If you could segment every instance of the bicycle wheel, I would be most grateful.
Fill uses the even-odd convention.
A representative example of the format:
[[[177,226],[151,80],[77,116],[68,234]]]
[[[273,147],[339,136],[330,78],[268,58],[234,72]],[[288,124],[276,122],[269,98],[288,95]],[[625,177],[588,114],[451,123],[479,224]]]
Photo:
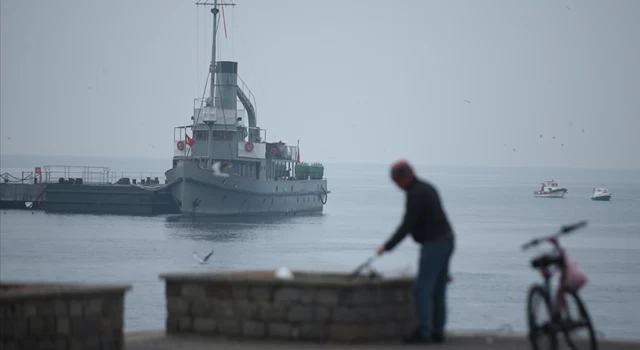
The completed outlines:
[[[533,350],[546,349],[557,350],[557,335],[554,329],[553,324],[551,301],[549,296],[541,285],[533,285],[529,290],[527,302],[527,313],[529,333],[529,340]],[[543,307],[542,311],[538,312],[541,302]]]
[[[566,341],[572,350],[584,349],[597,350],[598,346],[592,321],[584,303],[579,295],[575,292],[568,290],[565,294],[565,306],[561,313],[561,318],[562,330]],[[578,332],[582,330],[587,332],[583,335]]]

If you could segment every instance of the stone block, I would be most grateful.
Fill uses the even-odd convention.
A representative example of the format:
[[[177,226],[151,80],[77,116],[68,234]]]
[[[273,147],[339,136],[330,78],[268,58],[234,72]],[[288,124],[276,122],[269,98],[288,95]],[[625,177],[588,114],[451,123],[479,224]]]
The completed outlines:
[[[70,321],[70,328],[71,334],[75,337],[84,337],[86,333],[88,333],[87,325],[82,317],[77,317],[79,318],[72,318]]]
[[[219,320],[230,319],[235,319],[236,313],[234,309],[234,305],[230,302],[217,302],[211,304],[212,308],[212,314],[214,318]]]
[[[121,313],[117,315],[110,315],[109,318],[111,320],[112,324],[112,330],[116,331],[120,331],[123,329],[124,325],[124,317],[122,313]]]
[[[98,336],[92,335],[93,336],[88,336],[83,342],[83,348],[86,350],[100,350],[101,346],[100,338]]]
[[[28,319],[23,317],[19,317],[8,320],[4,320],[0,322],[0,335],[4,338],[20,338],[25,337],[28,333],[29,328]]]
[[[84,315],[91,316],[98,316],[102,314],[102,310],[103,300],[100,298],[95,298],[93,299],[89,299],[85,301],[84,308]]]
[[[373,306],[368,308],[367,315],[372,322],[390,322],[394,320],[394,318],[396,307],[394,306],[382,305],[377,306]]]
[[[55,348],[55,343],[53,340],[49,339],[39,339],[38,342],[38,346],[36,349],[46,350],[50,350]]]
[[[311,288],[302,288],[304,289],[300,289],[300,302],[303,304],[309,304],[313,303],[315,296],[315,290]]]
[[[233,285],[231,290],[232,292],[232,298],[237,301],[240,300],[248,300],[249,298],[249,289],[247,286],[241,285]]]
[[[26,302],[23,306],[23,310],[24,314],[22,314],[26,317],[28,317],[35,316],[37,313],[37,308],[35,303],[33,302]]]
[[[124,297],[121,295],[113,295],[108,298],[103,299],[102,310],[103,315],[108,316],[122,314],[124,309]]]
[[[122,349],[118,347],[116,338],[112,335],[109,335],[101,337],[101,350],[119,350]]]
[[[278,305],[265,303],[259,304],[259,319],[265,321],[285,321],[287,316],[287,312],[286,308],[282,305]]]
[[[316,306],[315,308],[314,321],[319,322],[325,322],[329,320],[331,316],[331,311],[329,307],[323,306]]]
[[[181,294],[181,284],[173,282],[166,282],[165,285],[165,297],[179,297]]]
[[[42,316],[55,316],[56,312],[55,311],[54,305],[55,305],[53,301],[41,301],[36,303],[37,315]]]
[[[167,297],[167,309],[168,313],[178,315],[187,315],[189,312],[189,302],[186,300],[179,297]]]
[[[75,338],[70,340],[70,349],[73,350],[80,350],[84,349],[84,346],[82,340]]]
[[[375,303],[376,299],[376,293],[375,289],[371,288],[363,287],[349,289],[344,291],[341,304],[343,305],[350,306],[371,305]]]
[[[383,323],[377,323],[371,326],[372,330],[377,336],[377,338],[388,339],[397,339],[405,336],[409,334],[414,328],[405,328],[402,324],[394,322],[387,322]]]
[[[269,287],[265,286],[252,286],[249,291],[250,296],[250,300],[256,302],[265,302],[270,301],[271,297],[271,291]]]
[[[244,301],[235,303],[235,315],[239,318],[245,320],[254,320],[259,319],[259,308],[257,304]]]
[[[360,325],[336,324],[332,324],[328,326],[328,339],[332,341],[351,342],[362,340],[366,340],[374,338],[375,334],[370,326]]]
[[[68,317],[58,317],[56,321],[56,332],[61,335],[69,335],[70,333],[70,318]]]
[[[232,320],[223,320],[218,322],[218,330],[220,334],[228,336],[237,336],[241,334],[240,323],[240,321]]]
[[[179,319],[179,330],[182,331],[190,331],[194,329],[193,327],[192,320],[191,318],[187,316],[184,316]]]
[[[85,325],[86,329],[85,331],[87,335],[95,335],[97,336],[101,334],[102,330],[103,321],[101,315],[96,315],[94,316],[87,316],[84,320]],[[72,322],[72,328],[73,326],[73,320]]]
[[[300,291],[295,288],[283,287],[285,288],[280,288],[275,291],[273,299],[277,303],[297,303],[300,299]]]
[[[242,325],[242,335],[247,337],[260,338],[264,337],[266,333],[265,328],[265,323],[261,322],[251,321],[244,321]]]
[[[287,323],[269,323],[267,329],[268,327],[268,336],[271,338],[289,339],[292,335],[292,326]]]
[[[334,306],[338,305],[338,294],[339,296],[338,290],[334,289],[321,289],[316,292],[315,303],[321,305],[330,306]]]
[[[215,332],[216,328],[216,321],[212,318],[194,318],[193,323],[193,329],[195,332],[204,333],[211,333]]]
[[[290,322],[311,322],[314,317],[314,308],[311,306],[298,305],[294,305],[289,311],[286,319]]]
[[[206,289],[207,291],[207,297],[220,300],[229,300],[233,299],[233,294],[232,285],[228,283],[214,283],[216,284],[207,285]]]
[[[12,319],[17,317],[22,316],[23,310],[20,306],[21,305],[13,303],[11,304],[0,304],[0,319]]]
[[[55,300],[54,304],[55,314],[57,316],[68,316],[69,314],[69,302],[66,300]]]
[[[299,338],[305,340],[325,340],[327,337],[327,326],[321,323],[305,323],[300,325],[299,330]]]
[[[27,338],[22,341],[22,348],[27,349],[38,349],[39,343],[38,345],[38,340],[36,339]]]
[[[165,328],[167,333],[177,333],[179,330],[179,317],[172,315],[168,315],[165,322]]]
[[[190,303],[190,315],[194,316],[205,317],[214,316],[215,314],[214,309],[217,305],[215,301],[209,299],[201,298],[193,299]],[[182,316],[186,314],[180,313],[175,315]],[[182,299],[183,303],[186,300]]]
[[[10,341],[2,339],[2,341],[0,344],[0,349],[5,350],[17,350],[22,349],[16,341]]]
[[[357,323],[361,321],[361,315],[359,315],[356,309],[352,308],[340,307],[336,307],[338,308],[333,309],[331,320],[336,323]]]
[[[106,333],[110,333],[114,331],[114,327],[113,326],[114,323],[111,318],[106,317],[102,317],[101,320],[101,333],[105,334]]]
[[[190,283],[189,284],[185,284],[181,286],[181,291],[180,295],[183,297],[188,298],[202,298],[206,297],[206,290],[204,286],[196,284]]]
[[[414,293],[409,289],[394,288],[392,289],[378,289],[378,296],[377,301],[382,304],[397,304],[406,303],[408,300],[407,295]]]
[[[75,300],[71,300],[69,304],[69,315],[72,317],[81,317],[83,314],[83,305],[82,301]]]
[[[28,318],[28,330],[29,338],[47,337],[56,333],[55,317],[41,317],[35,316]]]
[[[55,340],[53,345],[55,350],[67,350],[69,346],[68,340],[66,338],[58,337]]]
[[[402,304],[397,306],[393,309],[394,311],[394,317],[393,317],[395,321],[403,322],[408,320],[414,317],[415,315],[415,310],[414,305],[410,304]]]

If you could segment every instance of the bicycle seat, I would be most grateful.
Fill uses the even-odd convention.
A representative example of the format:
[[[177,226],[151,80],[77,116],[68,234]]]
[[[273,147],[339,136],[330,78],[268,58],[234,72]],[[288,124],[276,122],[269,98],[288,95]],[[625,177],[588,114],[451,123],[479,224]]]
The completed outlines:
[[[553,255],[545,254],[543,255],[537,256],[536,258],[532,259],[531,264],[534,268],[545,268],[552,265],[557,265],[561,266],[563,262],[562,261],[562,257],[558,255]]]

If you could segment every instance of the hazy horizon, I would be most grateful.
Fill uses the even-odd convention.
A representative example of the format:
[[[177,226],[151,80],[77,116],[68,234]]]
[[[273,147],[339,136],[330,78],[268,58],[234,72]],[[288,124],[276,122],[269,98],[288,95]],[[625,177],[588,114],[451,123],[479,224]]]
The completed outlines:
[[[18,165],[18,169],[22,167],[30,171],[32,167],[48,165],[91,166],[104,166],[99,163],[99,160],[113,161],[118,160],[126,162],[129,161],[140,161],[140,163],[147,161],[161,163],[166,163],[166,171],[171,165],[171,157],[151,157],[129,156],[116,157],[112,156],[89,156],[67,155],[36,155],[14,154],[0,154],[0,160],[3,158],[10,161],[10,165]],[[604,168],[600,167],[560,166],[549,167],[541,166],[513,165],[475,165],[459,164],[427,163],[417,160],[409,159],[410,163],[417,167],[469,168],[515,169],[564,170],[577,170],[582,169],[586,170],[613,171],[640,171],[640,167],[618,167]],[[392,163],[379,161],[360,162],[356,161],[337,161],[326,162],[318,161],[325,166],[325,173],[331,170],[330,165],[346,165],[363,166],[370,165],[390,167]],[[71,160],[72,164],[67,163],[63,164],[50,160],[59,160]],[[7,167],[0,161],[0,169],[13,167]],[[136,170],[144,172],[150,170],[145,168]],[[47,159],[48,162],[37,161],[41,159]],[[301,158],[301,162],[309,162],[306,160]],[[86,161],[83,163],[78,163],[73,161]],[[85,162],[90,159],[97,161],[89,162]],[[111,169],[118,171],[122,169]]]
[[[640,169],[640,99],[636,98],[640,87],[640,2],[631,0],[605,1],[434,1],[406,0],[393,6],[387,1],[352,0],[335,7],[312,1],[284,1],[234,0],[236,7],[224,10],[228,39],[220,26],[218,59],[239,61],[239,74],[257,97],[259,127],[266,128],[269,141],[282,139],[293,145],[299,138],[303,162],[386,164],[404,157],[416,164],[455,166]],[[188,124],[194,99],[201,96],[211,52],[211,14],[191,1],[142,3],[123,0],[101,3],[68,0],[63,2],[29,1],[1,1],[0,11],[0,155],[67,156],[166,159],[168,166],[173,155],[173,127]]]

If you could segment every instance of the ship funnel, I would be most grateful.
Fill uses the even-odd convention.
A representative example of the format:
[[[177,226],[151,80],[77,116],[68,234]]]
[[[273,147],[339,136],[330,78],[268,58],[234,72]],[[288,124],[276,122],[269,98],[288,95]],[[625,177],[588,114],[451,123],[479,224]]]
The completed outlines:
[[[219,108],[226,110],[237,110],[237,92],[238,88],[237,83],[237,71],[238,63],[230,61],[218,61],[216,67],[216,73],[215,100],[214,104]]]

